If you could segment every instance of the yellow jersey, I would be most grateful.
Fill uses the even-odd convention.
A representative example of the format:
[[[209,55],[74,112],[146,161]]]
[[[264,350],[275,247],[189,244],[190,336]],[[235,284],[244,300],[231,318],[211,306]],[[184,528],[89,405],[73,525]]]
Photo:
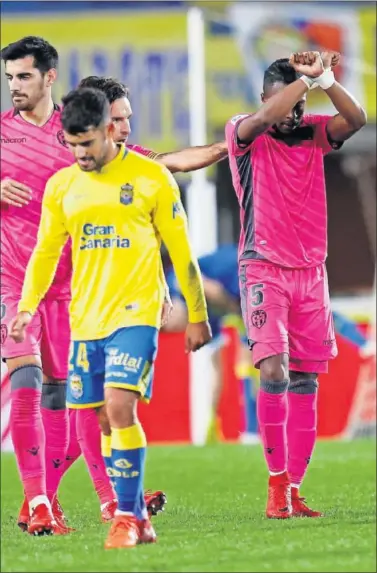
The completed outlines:
[[[64,244],[71,236],[73,269],[70,314],[72,340],[94,340],[107,337],[119,328],[138,325],[149,325],[159,328],[164,292],[161,276],[160,236],[168,249],[181,290],[186,300],[190,322],[207,321],[206,303],[199,266],[189,243],[187,221],[176,182],[168,170],[160,164],[127,149],[122,144],[116,157],[98,172],[84,172],[75,164],[59,171],[50,178],[45,191],[37,243],[28,265],[18,310],[34,313],[52,282]]]

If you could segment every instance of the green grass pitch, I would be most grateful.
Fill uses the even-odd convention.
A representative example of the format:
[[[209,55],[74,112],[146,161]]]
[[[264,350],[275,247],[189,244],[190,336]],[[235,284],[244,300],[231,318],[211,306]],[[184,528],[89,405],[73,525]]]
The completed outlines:
[[[20,532],[15,524],[21,500],[21,490],[13,455],[1,454],[1,572],[231,572],[376,572],[376,441],[368,440],[345,443],[325,442],[318,444],[302,493],[307,496],[310,505],[326,512],[325,519],[294,519],[286,521],[269,521],[264,518],[267,476],[260,446],[221,445],[202,448],[188,447],[151,447],[148,453],[146,487],[165,490],[169,499],[165,512],[153,519],[159,539],[156,545],[142,546],[129,550],[104,551],[103,546],[108,527],[99,522],[99,506],[83,462],[79,460],[64,478],[59,497],[71,524],[78,530],[70,536],[34,538]]]

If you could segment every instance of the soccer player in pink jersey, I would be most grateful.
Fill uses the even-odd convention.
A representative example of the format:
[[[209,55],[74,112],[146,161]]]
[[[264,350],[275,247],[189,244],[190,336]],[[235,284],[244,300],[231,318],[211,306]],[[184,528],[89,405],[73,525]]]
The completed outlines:
[[[77,425],[76,414],[68,419],[65,403],[69,342],[68,306],[70,298],[71,263],[69,246],[65,249],[53,285],[40,306],[24,344],[16,346],[7,335],[8,325],[14,315],[21,290],[26,265],[36,242],[44,184],[55,171],[73,162],[73,157],[66,147],[60,122],[60,113],[51,96],[51,87],[56,78],[57,52],[47,41],[37,37],[27,37],[2,49],[1,56],[5,62],[14,108],[2,114],[1,197],[2,230],[1,234],[2,262],[2,307],[5,311],[2,327],[2,355],[10,372],[12,392],[11,429],[19,469],[25,492],[25,499],[18,520],[20,527],[27,530],[29,510],[33,517],[29,533],[39,528],[41,508],[36,511],[36,504],[50,511],[46,498],[51,502],[55,520],[54,533],[69,533],[56,493],[62,475],[79,456],[87,438],[87,419]],[[173,171],[199,169],[227,156],[225,142],[166,154],[164,158],[171,156],[169,168]],[[86,459],[94,485],[101,501],[102,517],[105,521],[113,516],[114,494],[101,458],[89,464],[90,450]],[[164,502],[162,492],[146,492],[147,505],[152,515]],[[124,140],[124,119],[118,120],[119,140]],[[149,151],[134,145],[136,151],[150,155]]]
[[[299,491],[315,445],[316,429],[318,374],[327,372],[328,363],[337,353],[325,264],[327,252],[327,226],[326,197],[323,156],[339,147],[365,125],[366,117],[364,109],[335,79],[331,67],[339,62],[339,54],[330,53],[306,52],[275,61],[265,72],[261,108],[255,113],[236,116],[227,123],[226,132],[233,183],[241,209],[241,233],[239,247],[239,268],[243,315],[254,363],[260,370],[260,390],[258,398],[258,421],[269,474],[268,497],[266,513],[267,518],[320,517],[322,513],[309,508]],[[307,91],[312,88],[323,89],[338,112],[334,116],[304,115]]]
[[[41,210],[41,202],[47,180],[59,169],[72,164],[72,157],[64,142],[59,109],[52,101],[51,89],[56,77],[58,53],[50,44],[40,38],[27,37],[1,50],[14,108],[1,114],[2,151],[1,156],[1,268],[2,302],[5,313],[2,326],[2,356],[6,361],[10,375],[12,395],[11,416],[11,432],[20,474],[31,515],[30,533],[37,532],[44,515],[51,522],[57,534],[64,531],[64,523],[53,521],[51,513],[51,502],[55,517],[59,519],[60,511],[55,494],[64,465],[69,433],[68,416],[65,403],[69,340],[68,306],[70,297],[71,264],[69,246],[64,250],[54,282],[33,319],[32,326],[23,344],[17,346],[7,334],[8,324],[15,314],[22,287],[26,266],[36,242]]]

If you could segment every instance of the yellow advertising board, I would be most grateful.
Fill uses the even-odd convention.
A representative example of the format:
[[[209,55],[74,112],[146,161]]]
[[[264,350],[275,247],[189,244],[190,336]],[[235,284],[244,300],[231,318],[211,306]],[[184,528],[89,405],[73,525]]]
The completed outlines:
[[[364,102],[368,115],[369,121],[376,121],[376,6],[360,9],[359,14],[362,47],[361,50],[361,65],[363,69],[363,80]]]
[[[187,61],[186,16],[183,12],[136,12],[128,12],[94,14],[86,13],[43,15],[25,18],[3,18],[1,40],[3,46],[26,35],[38,35],[44,37],[56,47],[60,55],[59,76],[54,93],[57,101],[87,75],[111,75],[123,81],[130,87],[134,116],[132,122],[133,135],[132,140],[143,144],[159,151],[168,151],[187,144],[188,129]]]
[[[60,56],[59,77],[54,94],[57,101],[87,75],[112,75],[130,86],[134,114],[132,122],[133,140],[159,151],[168,151],[188,144],[189,120],[187,66],[187,15],[181,11],[162,11],[148,12],[120,11],[109,13],[40,14],[26,18],[2,16],[1,39],[2,46],[27,35],[38,35],[47,39],[58,49]],[[208,138],[212,139],[215,130],[222,130],[229,117],[247,111],[254,111],[259,104],[263,70],[273,58],[283,56],[296,45],[303,46],[317,36],[319,42],[325,30],[316,15],[309,15],[308,7],[298,25],[293,14],[285,16],[285,28],[279,22],[275,24],[266,16],[265,33],[258,35],[258,28],[247,32],[247,49],[253,53],[252,68],[247,70],[248,62],[236,36],[225,31],[231,21],[225,18],[224,33],[207,18],[206,41],[206,65]],[[375,48],[376,15],[374,9],[362,9],[357,12],[359,19],[342,16],[327,25],[327,37],[335,36],[340,46],[356,33],[361,42],[354,42],[347,52],[349,61],[362,61],[363,66],[357,66],[357,73],[362,75],[362,81],[356,81],[350,74],[346,73],[347,87],[357,96],[364,100],[370,119],[375,120],[376,114],[375,67],[376,61]],[[313,110],[320,97],[310,95],[309,110]],[[269,2],[258,11],[267,11]],[[2,82],[2,91],[7,88]]]

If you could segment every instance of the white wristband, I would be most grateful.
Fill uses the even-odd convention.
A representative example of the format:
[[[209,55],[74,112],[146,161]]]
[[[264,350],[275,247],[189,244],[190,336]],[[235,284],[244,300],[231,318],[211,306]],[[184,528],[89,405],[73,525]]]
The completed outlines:
[[[303,81],[305,83],[309,90],[313,89],[312,87],[316,80],[313,78],[307,77],[309,76],[302,75],[299,79]]]
[[[329,69],[328,67],[317,79],[316,77],[315,83],[324,90],[326,90],[330,88],[335,82],[335,77],[333,72],[330,67]]]
[[[319,77],[315,78],[311,78],[307,76],[301,76],[300,79],[304,81],[304,82],[310,90],[316,89],[316,88],[320,87],[325,90],[329,89],[335,82],[335,78],[331,68],[327,68]]]

